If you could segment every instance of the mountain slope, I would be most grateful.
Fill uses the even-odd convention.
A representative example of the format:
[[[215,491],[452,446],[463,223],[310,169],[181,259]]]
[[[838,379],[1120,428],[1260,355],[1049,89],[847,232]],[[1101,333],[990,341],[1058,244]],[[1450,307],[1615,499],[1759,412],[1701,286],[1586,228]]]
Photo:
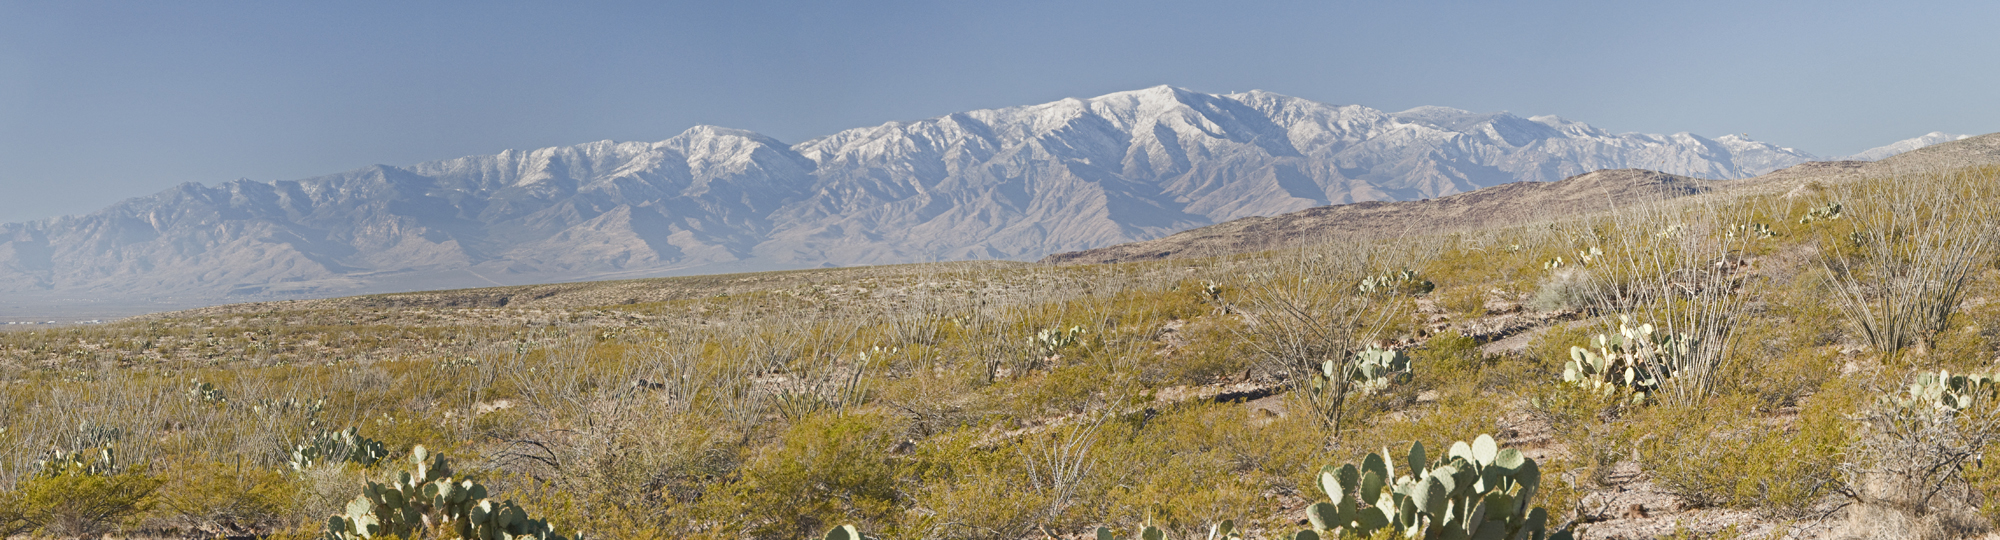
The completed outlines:
[[[962,259],[1034,260],[1044,255],[1156,238],[1191,228],[1339,203],[1435,198],[1519,181],[1551,181],[1596,170],[1641,167],[1698,178],[1741,178],[1813,159],[1802,152],[1732,136],[1617,134],[1552,116],[1528,118],[1431,106],[1391,113],[1354,105],[1336,106],[1261,91],[1216,95],[1163,87],[846,130],[791,146],[755,133],[701,125],[661,142],[601,142],[391,167],[382,165],[307,180],[184,185],[85,215],[0,226],[0,290],[17,299],[186,297],[192,302],[714,272]]]
[[[0,286],[9,291],[238,292],[344,290],[444,273],[501,276],[502,281],[538,280],[708,262],[730,262],[744,258],[771,228],[766,216],[778,207],[803,196],[811,164],[777,142],[748,132],[700,127],[659,143],[598,143],[435,162],[405,168],[374,166],[339,175],[270,183],[240,181],[209,187],[189,183],[160,194],[129,200],[91,215],[0,226]]]

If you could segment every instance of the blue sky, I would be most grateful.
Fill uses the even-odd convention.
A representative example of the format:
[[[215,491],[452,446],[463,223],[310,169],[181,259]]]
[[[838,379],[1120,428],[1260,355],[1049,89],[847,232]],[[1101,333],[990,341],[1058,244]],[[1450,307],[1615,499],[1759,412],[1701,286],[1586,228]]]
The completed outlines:
[[[398,164],[600,140],[661,140],[699,123],[749,129],[792,143],[847,128],[1169,84],[1209,93],[1261,89],[1331,103],[1399,110],[1421,105],[1559,115],[1616,131],[1738,133],[1823,155],[1844,154],[1933,131],[1983,134],[2000,128],[2000,40],[1992,36],[2000,2],[1302,2],[1078,1],[356,2],[0,2],[0,223],[79,213],[185,182],[297,179],[379,163]]]

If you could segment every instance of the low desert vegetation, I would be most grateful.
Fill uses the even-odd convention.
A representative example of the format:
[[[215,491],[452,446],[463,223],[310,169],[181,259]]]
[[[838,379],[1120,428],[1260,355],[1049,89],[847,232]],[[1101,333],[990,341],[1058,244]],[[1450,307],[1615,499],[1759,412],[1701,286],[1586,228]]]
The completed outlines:
[[[1444,236],[1330,238],[1306,249],[1115,265],[936,264],[574,285],[682,291],[661,301],[578,294],[478,308],[491,291],[453,291],[201,310],[96,326],[0,334],[0,537],[643,538],[1551,538],[1591,532],[1650,509],[1617,507],[1617,494],[1642,481],[1685,507],[1755,523],[1684,523],[1677,536],[1817,537],[1951,538],[1989,534],[2000,517],[1999,415],[2000,269],[1994,226],[2000,167],[1808,184],[1788,193],[1625,202],[1612,214]]]

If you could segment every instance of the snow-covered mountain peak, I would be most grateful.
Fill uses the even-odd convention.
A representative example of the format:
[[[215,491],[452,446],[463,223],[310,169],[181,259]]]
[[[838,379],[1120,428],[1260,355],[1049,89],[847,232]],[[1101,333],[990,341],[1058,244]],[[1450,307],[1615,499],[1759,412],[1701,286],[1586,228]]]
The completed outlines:
[[[680,153],[693,167],[705,164],[729,164],[739,167],[754,161],[787,161],[797,168],[808,171],[814,166],[811,162],[791,151],[788,145],[767,136],[751,131],[703,125],[691,128],[676,136],[654,144],[655,148],[667,149]]]
[[[1145,104],[1161,104],[1181,101],[1184,96],[1195,94],[1195,92],[1163,84],[1135,90],[1114,92],[1087,99],[1086,101],[1096,103],[1106,103],[1127,102]]]
[[[1734,151],[1741,151],[1749,149],[1758,149],[1794,155],[1810,160],[1817,159],[1817,156],[1789,147],[1783,147],[1770,143],[1749,138],[1747,134],[1729,134],[1715,138],[1717,142]]]
[[[1496,143],[1514,147],[1524,147],[1545,139],[1565,136],[1564,132],[1545,124],[1517,116],[1505,111],[1490,113],[1478,113],[1449,107],[1425,106],[1390,114],[1394,118],[1400,121],[1444,132],[1451,132],[1479,136]]]
[[[1585,123],[1573,121],[1556,115],[1537,115],[1527,119],[1554,129],[1565,137],[1578,138],[1607,138],[1613,136],[1610,132]]]
[[[1483,115],[1466,110],[1442,106],[1420,106],[1391,114],[1391,116],[1409,121],[1413,121],[1444,124],[1457,122],[1467,117]]]
[[[752,131],[711,125],[696,125],[667,140],[670,141],[680,139],[695,140],[729,138],[754,140],[763,143],[779,146],[788,146],[762,134]]]
[[[1390,114],[1395,118],[1406,122],[1420,124],[1448,131],[1468,131],[1479,125],[1510,118],[1519,119],[1506,111],[1491,113],[1480,113],[1448,107],[1436,106],[1424,106]]]

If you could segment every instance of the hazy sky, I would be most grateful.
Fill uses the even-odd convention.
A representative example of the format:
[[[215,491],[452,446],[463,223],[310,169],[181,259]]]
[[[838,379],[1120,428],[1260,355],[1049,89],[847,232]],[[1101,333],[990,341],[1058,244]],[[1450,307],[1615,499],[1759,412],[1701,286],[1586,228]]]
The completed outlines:
[[[1421,105],[1562,116],[1615,131],[1737,133],[1823,155],[1844,154],[1933,131],[1981,134],[2000,130],[2000,2],[1487,2],[1024,1],[408,2],[0,2],[0,223],[85,212],[184,182],[295,179],[352,169],[601,140],[662,140],[700,123],[743,128],[793,143],[846,128],[1168,84],[1213,93],[1260,89],[1331,103],[1399,110]]]

